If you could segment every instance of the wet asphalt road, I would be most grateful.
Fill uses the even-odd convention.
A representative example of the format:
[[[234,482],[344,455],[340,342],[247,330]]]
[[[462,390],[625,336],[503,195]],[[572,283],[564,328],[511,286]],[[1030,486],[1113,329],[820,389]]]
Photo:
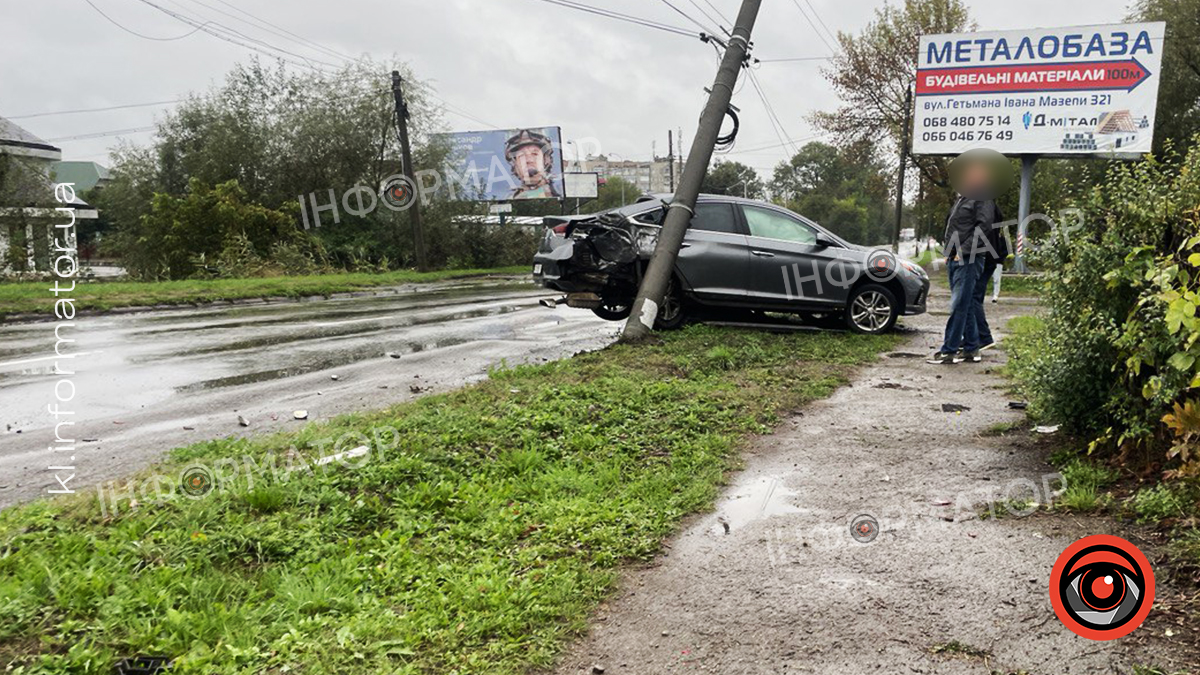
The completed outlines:
[[[292,411],[306,409],[313,421],[352,411],[376,409],[429,392],[445,391],[484,377],[490,365],[548,361],[605,345],[614,340],[622,324],[602,321],[586,310],[541,308],[536,300],[551,295],[524,279],[513,277],[401,286],[366,296],[77,317],[73,346],[75,398],[60,409],[73,411],[75,445],[72,463],[65,452],[52,452],[55,419],[46,410],[55,399],[53,323],[0,324],[0,508],[32,498],[58,486],[47,466],[75,465],[74,489],[125,476],[159,459],[166,450],[209,439],[299,428]],[[239,414],[251,422],[249,427],[238,426]]]

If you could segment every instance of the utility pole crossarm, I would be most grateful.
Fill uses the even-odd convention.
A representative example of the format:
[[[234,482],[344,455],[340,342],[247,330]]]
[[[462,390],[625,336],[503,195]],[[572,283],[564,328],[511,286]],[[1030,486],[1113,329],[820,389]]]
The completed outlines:
[[[743,0],[723,56],[685,164],[636,299],[622,334],[622,341],[636,341],[649,335],[672,277],[679,250],[696,205],[697,198],[728,108],[739,71],[749,50],[751,34],[762,0]]]

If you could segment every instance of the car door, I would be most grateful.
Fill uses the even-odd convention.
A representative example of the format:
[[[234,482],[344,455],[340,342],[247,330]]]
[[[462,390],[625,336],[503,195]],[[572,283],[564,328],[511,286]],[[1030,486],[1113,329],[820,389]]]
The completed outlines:
[[[746,298],[748,290],[749,256],[747,241],[732,202],[702,201],[697,204],[676,262],[676,267],[686,286],[698,299],[718,302]]]
[[[765,206],[742,204],[741,209],[748,231],[747,239],[750,255],[749,298],[771,305],[811,307],[817,308],[843,305],[848,295],[847,285],[836,283],[841,278],[840,247],[818,245],[819,230],[790,213]],[[837,269],[828,271],[832,263]]]

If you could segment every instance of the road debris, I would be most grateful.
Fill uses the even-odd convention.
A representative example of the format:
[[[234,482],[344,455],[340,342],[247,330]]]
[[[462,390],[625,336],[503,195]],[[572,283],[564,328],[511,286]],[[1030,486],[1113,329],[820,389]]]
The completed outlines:
[[[1059,425],[1042,425],[1034,427],[1034,432],[1041,434],[1053,434],[1059,431]]]
[[[250,422],[242,415],[237,415],[237,422],[240,426],[245,427],[250,426]]]
[[[294,419],[299,420],[304,420],[308,418],[308,410],[296,410],[293,414]]]
[[[951,413],[959,413],[969,411],[970,407],[965,405],[953,403],[942,403],[941,408],[942,412]]]

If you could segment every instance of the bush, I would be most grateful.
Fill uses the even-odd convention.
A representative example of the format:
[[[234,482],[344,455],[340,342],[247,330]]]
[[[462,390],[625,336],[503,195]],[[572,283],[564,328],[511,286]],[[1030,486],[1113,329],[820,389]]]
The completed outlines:
[[[1048,270],[1043,299],[1048,308],[1044,331],[1031,340],[1037,345],[1014,370],[1037,415],[1062,423],[1065,430],[1094,439],[1090,451],[1117,451],[1127,460],[1133,451],[1156,452],[1171,447],[1167,459],[1175,463],[1170,475],[1199,475],[1200,463],[1189,449],[1193,434],[1200,434],[1200,414],[1190,415],[1189,400],[1200,397],[1200,344],[1200,317],[1195,316],[1200,299],[1200,151],[1195,145],[1181,163],[1177,157],[1111,164],[1105,181],[1084,196],[1080,205],[1086,227],[1072,233],[1056,232],[1036,253],[1036,260]]]
[[[193,178],[186,194],[178,197],[163,193],[155,194],[149,214],[141,217],[136,226],[122,229],[118,234],[123,252],[123,264],[133,276],[143,279],[180,279],[196,276],[261,276],[270,265],[269,260],[273,253],[280,254],[292,264],[296,264],[298,258],[309,258],[304,269],[312,269],[325,257],[320,243],[296,227],[296,216],[288,211],[271,209],[248,201],[245,192],[236,181],[229,181],[212,188]]]

